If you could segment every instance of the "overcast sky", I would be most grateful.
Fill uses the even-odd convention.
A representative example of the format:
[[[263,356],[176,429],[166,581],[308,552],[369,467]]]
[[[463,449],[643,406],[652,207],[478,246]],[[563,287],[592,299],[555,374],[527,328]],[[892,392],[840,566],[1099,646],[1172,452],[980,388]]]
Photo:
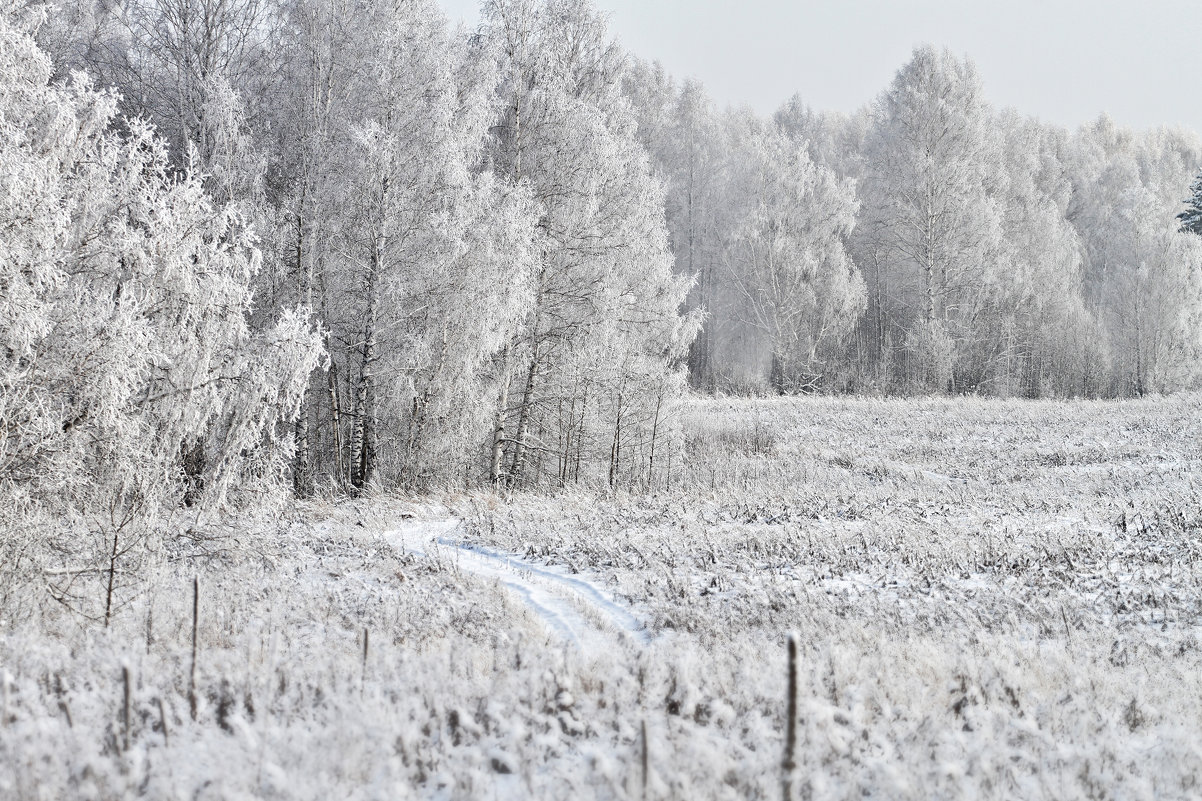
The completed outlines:
[[[1202,98],[1198,62],[1202,60],[1202,4],[1196,0],[1007,0],[897,0],[740,0],[593,0],[609,16],[611,32],[629,50],[642,57],[659,60],[674,76],[700,78],[720,105],[746,103],[765,114],[796,92],[814,108],[850,111],[874,99],[919,43],[931,43],[971,57],[977,65],[990,101],[1072,128],[1106,110],[1118,123],[1139,128],[1178,123],[1202,132]],[[451,18],[477,23],[477,0],[440,0]]]

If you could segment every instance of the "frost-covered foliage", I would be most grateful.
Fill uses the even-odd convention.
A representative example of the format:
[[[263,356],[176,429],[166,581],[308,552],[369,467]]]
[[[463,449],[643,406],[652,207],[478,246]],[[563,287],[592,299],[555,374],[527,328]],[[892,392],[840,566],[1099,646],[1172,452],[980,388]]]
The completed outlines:
[[[770,385],[778,392],[796,392],[820,385],[833,342],[837,352],[865,308],[865,285],[843,245],[854,227],[858,206],[852,181],[839,181],[831,170],[814,164],[803,147],[774,126],[762,127],[749,119],[749,152],[742,183],[750,198],[748,213],[734,237],[730,251],[741,265],[733,275],[749,317],[765,333],[771,343]]]
[[[466,43],[453,39],[435,2],[334,8],[298,3],[289,27],[292,72],[297,78],[283,119],[287,133],[278,155],[295,180],[288,201],[288,266],[302,298],[319,299],[320,315],[331,330],[332,374],[316,378],[305,418],[320,448],[308,468],[358,492],[374,482],[413,489],[479,480],[486,470],[485,441],[493,426],[495,385],[492,363],[509,329],[529,305],[531,245],[536,210],[524,187],[507,184],[479,162],[493,113],[491,71],[471,65]]]
[[[872,105],[847,116],[816,111],[794,96],[768,122],[743,110],[717,111],[694,81],[677,86],[659,67],[637,65],[626,85],[639,117],[641,138],[668,182],[666,206],[678,270],[698,280],[688,305],[706,310],[707,320],[689,361],[694,386],[738,392],[792,389],[923,393],[953,391],[1008,396],[1128,396],[1195,386],[1202,276],[1197,239],[1179,231],[1181,203],[1202,163],[1202,145],[1195,134],[1166,128],[1140,133],[1120,129],[1104,117],[1074,134],[992,106],[972,60],[921,45]],[[827,334],[826,358],[811,361],[806,379],[786,388],[778,378],[780,339],[761,313],[764,279],[764,260],[747,243],[748,219],[754,220],[765,193],[744,178],[747,164],[771,163],[770,176],[796,173],[797,151],[854,188],[859,212],[840,235],[858,273],[838,291],[815,293],[813,282],[769,284],[798,314],[787,330],[804,341],[816,329]],[[821,247],[779,252],[778,276],[806,271]],[[803,190],[781,208],[821,230],[824,219]],[[850,304],[854,326],[829,325],[847,312],[858,281],[866,287],[865,302]],[[762,149],[765,128],[789,139],[794,148]]]
[[[490,156],[513,183],[527,188],[540,211],[530,244],[535,257],[524,272],[532,291],[523,316],[511,327],[501,363],[501,382],[489,473],[493,482],[515,486],[601,479],[615,485],[650,471],[662,411],[678,399],[684,384],[674,367],[696,331],[694,321],[678,313],[690,281],[672,273],[664,218],[662,189],[637,138],[634,114],[622,91],[623,55],[607,32],[604,18],[587,3],[570,0],[486,2],[481,34],[498,65],[500,118]]]
[[[1197,490],[1199,398],[1183,394],[1173,399],[1116,403],[787,400],[695,403],[686,411],[683,463],[677,453],[670,486],[639,496],[447,497],[445,508],[362,501],[332,511],[311,505],[284,519],[248,518],[216,540],[179,542],[166,552],[147,591],[128,601],[107,632],[82,628],[58,605],[5,630],[0,640],[2,703],[0,796],[16,799],[51,797],[478,798],[781,798],[786,702],[785,632],[800,634],[795,798],[887,797],[900,799],[1194,797],[1202,774],[1195,724],[1202,712]],[[606,627],[600,605],[579,608],[604,642],[581,651],[541,624],[543,611],[525,602],[526,567],[500,582],[473,574],[466,559],[435,539],[448,536],[564,567],[563,575],[613,593],[645,625],[646,645]],[[193,574],[200,586],[195,720],[190,709]],[[130,678],[127,728],[123,667]]]
[[[30,37],[39,20],[9,6],[0,10],[0,283],[0,502],[5,511],[0,571],[24,573],[64,559],[70,569],[92,569],[88,539],[95,534],[114,555],[135,529],[142,537],[158,510],[186,502],[213,508],[273,492],[286,465],[291,442],[277,437],[277,422],[295,414],[300,391],[321,350],[300,316],[284,310],[272,327],[257,333],[248,329],[249,282],[260,260],[249,229],[236,225],[233,210],[210,202],[198,176],[173,174],[162,142],[144,122],[127,120],[117,135],[114,97],[94,89],[80,73],[65,84],[51,83],[51,65]]]
[[[1106,355],[1099,379],[1114,394],[1172,391],[1197,382],[1202,318],[1202,238],[1179,229],[1176,214],[1184,194],[1183,186],[1202,158],[1202,140],[1197,135],[1178,131],[1154,131],[1138,138],[1103,116],[1077,133],[1070,171],[1076,189],[1072,216],[1083,244],[1084,295],[1097,314]]]
[[[1031,798],[1189,797],[1197,792],[1202,754],[1188,732],[1199,714],[1199,648],[1198,535],[1199,399],[1187,395],[1171,401],[1084,403],[809,401],[699,402],[685,416],[688,459],[654,497],[524,499],[511,509],[478,512],[472,539],[607,578],[677,651],[669,668],[678,683],[663,699],[662,717],[678,722],[680,748],[703,747],[711,727],[723,748],[688,765],[697,797],[773,797],[778,757],[783,747],[783,632],[796,629],[802,638],[798,797]]]
[[[419,490],[484,482],[535,483],[642,479],[652,467],[659,411],[679,398],[684,383],[674,364],[695,329],[678,311],[688,280],[672,274],[664,229],[663,196],[634,132],[633,117],[620,89],[624,58],[588,2],[491,3],[476,37],[452,29],[435,0],[341,5],[315,0],[236,0],[212,6],[192,0],[140,0],[120,5],[73,0],[41,34],[61,73],[81,67],[118,92],[119,107],[128,117],[149,119],[170,144],[171,169],[202,172],[210,195],[233,212],[230,241],[251,227],[262,236],[264,268],[255,277],[255,327],[298,305],[326,332],[327,369],[311,377],[294,430],[293,486],[302,497],[326,488],[357,495],[375,487]]]

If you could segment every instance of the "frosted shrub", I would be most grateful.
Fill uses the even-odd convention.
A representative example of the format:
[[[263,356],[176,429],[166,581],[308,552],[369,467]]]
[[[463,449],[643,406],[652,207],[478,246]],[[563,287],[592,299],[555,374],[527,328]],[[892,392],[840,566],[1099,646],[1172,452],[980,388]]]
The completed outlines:
[[[954,342],[942,323],[936,321],[931,323],[917,322],[907,336],[906,347],[908,354],[907,372],[909,381],[915,392],[943,392],[953,387],[954,366],[956,351]]]
[[[274,484],[290,444],[275,437],[275,425],[295,414],[300,390],[321,353],[313,333],[287,311],[273,330],[256,336],[248,328],[251,277],[260,263],[251,230],[234,225],[232,209],[212,205],[195,174],[173,175],[163,143],[144,122],[123,120],[124,136],[117,136],[114,99],[77,74],[66,84],[50,83],[51,66],[30,37],[39,19],[5,6],[0,19],[0,219],[0,348],[0,505],[9,511],[4,539],[40,518],[55,521],[18,561],[23,571],[54,570],[82,581],[114,563],[154,540],[156,522],[182,500],[217,508],[238,494]],[[121,571],[128,576],[137,563],[126,559]]]

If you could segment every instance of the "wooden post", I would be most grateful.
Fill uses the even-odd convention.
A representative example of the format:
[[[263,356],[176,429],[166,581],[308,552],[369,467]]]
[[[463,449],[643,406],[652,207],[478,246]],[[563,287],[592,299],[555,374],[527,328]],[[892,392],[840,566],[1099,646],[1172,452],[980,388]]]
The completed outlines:
[[[128,666],[122,666],[123,695],[123,710],[122,717],[123,735],[122,752],[128,752],[130,745],[131,701],[130,675]]]
[[[361,695],[365,687],[367,663],[369,650],[369,629],[365,626],[363,633],[362,661],[361,680]]]
[[[648,794],[649,772],[649,745],[646,720],[644,717],[641,721],[641,778],[642,798],[646,801]]]
[[[797,739],[796,724],[798,715],[797,706],[797,665],[798,637],[796,633],[789,633],[787,643],[788,653],[786,738],[784,755],[782,765],[782,796],[785,801],[792,801],[793,780],[796,769],[796,743]]]
[[[199,589],[198,578],[194,577],[193,584],[192,646],[191,651],[191,661],[188,696],[191,718],[195,721],[197,717],[196,674],[198,634],[198,607]]]

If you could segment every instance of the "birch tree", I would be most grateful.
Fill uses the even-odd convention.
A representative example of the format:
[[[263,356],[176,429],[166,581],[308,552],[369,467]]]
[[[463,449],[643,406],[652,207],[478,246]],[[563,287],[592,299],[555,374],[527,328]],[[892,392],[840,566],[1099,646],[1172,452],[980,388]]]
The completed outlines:
[[[753,202],[732,244],[734,282],[746,299],[753,323],[765,333],[771,353],[770,386],[780,393],[816,389],[823,381],[825,348],[840,342],[853,329],[866,301],[864,283],[843,245],[853,227],[858,206],[851,181],[839,181],[830,171],[815,164],[804,150],[774,127],[764,126],[752,132],[745,147]]]
[[[80,73],[67,86],[52,84],[50,60],[35,47],[31,34],[39,21],[6,7],[0,15],[0,52],[10,53],[0,77],[0,250],[0,351],[0,496],[11,509],[88,516],[113,550],[124,527],[184,501],[205,509],[246,502],[276,489],[292,443],[278,436],[278,426],[295,416],[300,390],[320,355],[320,345],[299,315],[284,311],[267,331],[256,334],[249,329],[250,280],[261,259],[250,231],[237,225],[235,208],[213,204],[196,173],[176,174],[163,143],[144,122],[125,120],[116,135],[115,97],[95,90]],[[180,469],[180,453],[192,449],[204,453],[204,469],[190,476]]]
[[[477,479],[487,414],[475,400],[495,379],[490,368],[497,344],[528,300],[527,275],[534,211],[524,188],[497,181],[482,160],[486,131],[494,116],[493,72],[474,60],[466,42],[453,41],[436,4],[422,0],[357,7],[319,7],[297,21],[317,31],[298,30],[298,62],[306,90],[298,99],[291,209],[297,283],[304,295],[320,290],[316,306],[330,333],[331,351],[328,424],[336,479],[357,494],[373,484],[410,487]],[[353,41],[341,39],[341,31],[356,31]]]
[[[662,386],[693,332],[677,312],[689,284],[672,276],[663,211],[663,196],[636,136],[633,115],[621,93],[623,60],[596,12],[583,1],[557,0],[538,4],[524,0],[496,0],[485,5],[485,34],[498,52],[502,119],[493,159],[514,184],[527,186],[542,212],[535,231],[531,282],[534,289],[531,310],[510,333],[501,370],[506,379],[500,389],[490,474],[493,482],[530,483],[547,474],[564,475],[563,463],[581,455],[582,441],[561,453],[557,444],[568,441],[565,424],[591,412],[613,421],[608,476],[615,482],[631,449],[621,450],[622,434],[650,424],[648,393]],[[598,362],[599,343],[606,368]]]
[[[879,321],[874,330],[877,352],[888,358],[888,342],[903,338],[918,355],[909,371],[911,378],[937,390],[947,389],[954,380],[955,349],[968,337],[975,293],[988,283],[988,271],[995,262],[1001,236],[1001,211],[992,193],[1000,171],[998,146],[975,67],[945,51],[922,46],[901,70],[876,105],[874,126],[867,141],[868,159],[862,196],[865,220],[857,227],[856,259],[867,268],[870,301],[878,306],[869,312]]]
[[[1103,116],[1077,133],[1072,143],[1073,199],[1068,213],[1083,242],[1085,298],[1099,325],[1107,356],[1104,373],[1098,377],[1092,392],[1123,395],[1165,391],[1189,385],[1196,380],[1200,296],[1197,238],[1179,229],[1178,205],[1202,158],[1202,148],[1196,136],[1161,130],[1139,136]]]

